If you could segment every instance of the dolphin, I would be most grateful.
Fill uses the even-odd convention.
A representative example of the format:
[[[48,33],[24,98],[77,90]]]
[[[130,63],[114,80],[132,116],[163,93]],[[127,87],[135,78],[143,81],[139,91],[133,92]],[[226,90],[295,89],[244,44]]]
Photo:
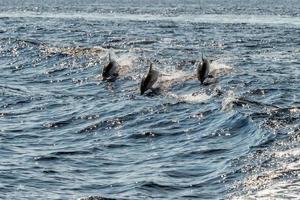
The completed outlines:
[[[118,71],[119,65],[116,61],[111,58],[111,54],[109,52],[109,61],[108,65],[107,65],[103,68],[102,75],[103,80],[110,80],[112,81],[116,79],[118,75]]]
[[[200,81],[202,85],[203,84],[205,79],[208,77],[209,77],[210,67],[210,62],[211,64],[212,60],[210,60],[203,58],[203,53],[202,56],[202,63],[201,61],[198,65],[197,72],[197,77],[199,81]]]
[[[153,91],[152,85],[153,86],[156,82],[158,80],[159,72],[153,69],[153,65],[154,64],[150,63],[149,71],[148,71],[147,75],[143,77],[141,82],[140,89],[141,95],[143,95],[146,91],[150,89],[151,90]]]

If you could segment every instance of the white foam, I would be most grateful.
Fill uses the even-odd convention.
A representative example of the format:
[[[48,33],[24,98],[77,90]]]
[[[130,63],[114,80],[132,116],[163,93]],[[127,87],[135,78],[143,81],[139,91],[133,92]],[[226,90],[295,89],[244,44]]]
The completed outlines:
[[[134,69],[136,66],[135,62],[137,59],[137,57],[131,53],[127,53],[116,56],[114,53],[115,52],[112,52],[112,56],[115,60],[120,66],[120,68],[118,70],[119,76],[125,76],[130,75],[130,71]]]
[[[195,93],[182,95],[178,95],[171,93],[169,93],[168,96],[175,99],[180,102],[193,103],[191,104],[195,103],[199,103],[204,102],[210,99],[211,97],[212,96],[205,94],[207,93]]]
[[[220,61],[213,61],[210,66],[212,72],[213,70],[226,69],[231,70],[232,68],[232,67],[224,63],[220,63]]]
[[[256,24],[264,24],[285,25],[300,26],[300,17],[294,16],[265,15],[243,15],[227,14],[228,15],[221,14],[211,14],[191,15],[167,16],[160,15],[138,14],[105,13],[71,13],[73,12],[65,13],[36,12],[26,11],[21,12],[4,12],[0,13],[0,17],[20,17],[43,18],[62,18],[66,19],[83,18],[87,20],[124,20],[147,21],[154,21],[158,20],[180,22],[206,23],[210,23],[235,24],[239,23]]]
[[[166,90],[170,87],[175,83],[181,83],[186,81],[190,79],[191,79],[191,75],[186,73],[186,72],[179,70],[176,71],[172,70],[173,71],[161,72],[160,71],[161,75],[160,76],[157,84],[161,89]]]
[[[231,110],[233,105],[233,103],[236,99],[235,93],[234,93],[231,89],[224,98],[222,102],[222,109],[221,109],[222,111]]]
[[[190,76],[190,75],[183,71],[179,70],[177,71],[175,71],[163,73],[162,72],[161,81],[181,81],[185,79]]]
[[[300,109],[298,108],[291,108],[290,111],[292,113],[300,113]]]
[[[217,61],[213,61],[210,66],[210,73],[213,77],[217,77],[225,75],[231,73],[233,69],[234,68],[230,66],[224,63],[223,63],[219,60]]]
[[[117,61],[119,65],[124,66],[133,66],[135,61],[136,61],[137,58],[134,55],[130,54],[124,54],[122,55],[115,60]]]

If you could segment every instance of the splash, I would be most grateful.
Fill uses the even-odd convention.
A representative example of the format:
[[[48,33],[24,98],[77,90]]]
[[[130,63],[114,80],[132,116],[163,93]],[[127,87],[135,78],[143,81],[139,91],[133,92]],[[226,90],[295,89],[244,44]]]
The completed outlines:
[[[222,102],[222,109],[220,110],[224,111],[231,110],[233,106],[233,102],[236,101],[237,98],[236,97],[234,91],[230,90],[224,98]]]
[[[200,103],[204,102],[208,100],[213,96],[209,95],[205,94],[207,93],[195,93],[182,95],[178,95],[171,93],[169,93],[168,96],[172,98],[177,100],[179,102],[191,103],[192,104]]]
[[[117,62],[120,66],[119,72],[119,76],[123,76],[123,77],[127,76],[133,78],[131,79],[135,79],[135,76],[131,74],[131,71],[135,69],[134,68],[138,67],[137,66],[138,57],[131,53],[127,53],[129,54],[123,54],[116,59]]]
[[[111,55],[113,60],[115,60],[118,64],[119,65],[118,70],[119,77],[123,78],[125,77],[131,79],[136,79],[136,75],[135,77],[134,73],[130,73],[139,65],[137,65],[138,57],[136,56],[132,53],[124,53],[116,55],[115,51],[109,50],[107,50],[107,51],[103,53],[98,55],[98,57],[102,66],[101,68],[109,63],[108,55],[108,51]],[[102,79],[102,75],[98,74],[93,78],[98,79]]]
[[[222,63],[219,61],[213,61],[211,64],[211,70],[226,69],[232,70],[234,68],[224,63]]]
[[[296,107],[295,108],[291,108],[290,111],[292,113],[300,113],[300,108]]]
[[[184,82],[193,78],[191,75],[186,73],[186,72],[180,70],[176,71],[162,72],[157,85],[163,90],[168,90],[174,83],[179,84]]]
[[[210,66],[211,67],[211,71],[210,74],[214,76],[215,77],[216,77],[228,74],[232,72],[233,69],[234,68],[224,63],[222,63],[219,61],[213,61]]]
[[[137,60],[137,57],[132,54],[124,54],[122,55],[115,60],[122,66],[133,66],[135,61]]]

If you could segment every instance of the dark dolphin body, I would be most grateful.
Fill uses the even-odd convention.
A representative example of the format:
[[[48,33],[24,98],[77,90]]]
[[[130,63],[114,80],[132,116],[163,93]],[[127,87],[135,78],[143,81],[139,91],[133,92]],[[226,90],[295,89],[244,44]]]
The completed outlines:
[[[104,67],[102,72],[102,76],[103,80],[110,80],[112,81],[116,79],[118,75],[118,69],[119,65],[118,64],[115,60],[111,59],[111,55],[109,53],[109,64]]]
[[[150,63],[149,71],[147,75],[143,77],[141,83],[140,87],[141,95],[143,95],[146,91],[150,89],[151,90],[153,90],[152,86],[153,86],[158,79],[159,72],[155,70],[152,69],[153,65],[154,64]]]
[[[209,76],[210,68],[210,64],[211,60],[210,62],[209,60],[202,57],[202,62],[199,63],[197,70],[197,77],[199,81],[200,81],[202,85],[203,84],[205,79]]]

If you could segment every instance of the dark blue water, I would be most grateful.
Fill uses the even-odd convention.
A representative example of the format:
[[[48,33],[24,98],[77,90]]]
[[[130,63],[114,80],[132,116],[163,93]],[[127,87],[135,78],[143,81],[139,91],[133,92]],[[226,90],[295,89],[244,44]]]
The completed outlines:
[[[0,199],[78,199],[93,196],[117,199],[194,199],[297,198],[300,191],[300,124],[300,0],[279,1],[195,0],[183,1],[163,0],[155,2],[144,0],[113,1],[109,0],[58,0],[54,1],[38,0],[1,0],[0,8]],[[161,91],[158,95],[140,96],[139,91],[140,80],[147,71],[147,60],[151,60],[161,73],[157,84]],[[209,78],[204,86],[195,78],[196,66],[192,64],[201,58],[202,53],[213,60],[212,67],[213,78]],[[102,67],[108,63],[107,55],[110,50],[121,67],[120,76],[115,82],[103,82],[101,76]]]

